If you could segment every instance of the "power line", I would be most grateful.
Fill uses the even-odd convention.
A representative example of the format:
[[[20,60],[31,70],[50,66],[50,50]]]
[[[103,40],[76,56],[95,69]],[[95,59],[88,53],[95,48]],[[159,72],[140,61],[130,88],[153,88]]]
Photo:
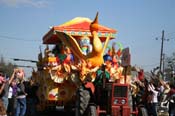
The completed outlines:
[[[38,40],[28,40],[21,38],[13,37],[4,35],[0,35],[0,39],[4,39],[15,40],[22,41],[35,42],[41,42]]]
[[[168,32],[170,33],[166,33],[166,39],[164,36],[164,40],[169,41],[174,39],[175,41],[175,35],[174,37],[175,33],[175,32]],[[158,36],[154,39],[158,40],[163,37],[159,36]]]
[[[31,68],[36,68],[36,66],[32,66],[24,65],[17,65],[15,64],[14,66],[18,67]]]
[[[168,36],[174,34],[175,34],[175,32],[170,32],[165,35]]]
[[[149,64],[145,65],[147,64],[143,65],[141,65],[139,66],[146,67],[157,66],[159,63],[158,62],[153,64]]]

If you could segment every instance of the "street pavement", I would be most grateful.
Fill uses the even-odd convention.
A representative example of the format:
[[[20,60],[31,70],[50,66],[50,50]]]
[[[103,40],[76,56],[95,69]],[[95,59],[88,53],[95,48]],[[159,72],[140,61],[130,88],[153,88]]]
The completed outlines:
[[[38,115],[36,116],[74,116],[74,113],[70,112],[65,112],[63,108],[55,108],[57,109],[47,110],[46,110],[42,112],[38,112]]]

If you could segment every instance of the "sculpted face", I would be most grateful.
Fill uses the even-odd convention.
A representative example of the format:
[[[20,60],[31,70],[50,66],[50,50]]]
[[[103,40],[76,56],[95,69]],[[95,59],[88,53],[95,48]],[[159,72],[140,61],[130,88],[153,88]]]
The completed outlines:
[[[88,46],[90,43],[90,38],[87,36],[82,36],[80,39],[80,46]]]
[[[92,51],[92,45],[90,43],[90,38],[87,36],[83,36],[79,39],[81,40],[79,41],[81,49],[84,55],[86,55]]]

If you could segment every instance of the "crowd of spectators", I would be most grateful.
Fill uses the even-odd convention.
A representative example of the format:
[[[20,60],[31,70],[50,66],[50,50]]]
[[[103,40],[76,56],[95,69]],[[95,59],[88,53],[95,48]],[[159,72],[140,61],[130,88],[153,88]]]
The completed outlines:
[[[36,94],[38,87],[34,82],[32,78],[27,81],[25,81],[23,68],[21,69],[17,68],[16,70],[15,68],[11,76],[12,77],[8,77],[2,72],[0,72],[0,116],[37,116],[36,105],[38,102],[38,100]]]
[[[32,78],[27,81],[25,81],[24,76],[24,71],[21,69],[14,69],[13,73],[12,73],[11,77],[7,78],[7,76],[2,72],[0,72],[0,116],[37,116],[37,110],[36,106],[39,102],[37,95],[38,85],[34,82]],[[148,81],[147,79],[143,78],[143,71],[141,71],[138,76],[139,77],[131,81],[132,102],[134,111],[138,111],[140,105],[144,106],[149,116],[159,116],[160,111],[161,113],[161,108],[167,108],[167,113],[168,111],[169,116],[175,116],[175,83],[171,82],[166,82],[158,77],[154,78],[152,78]]]
[[[138,111],[140,105],[144,106],[149,116],[159,116],[159,114],[167,112],[169,116],[175,116],[175,84],[172,82],[167,82],[161,79],[157,76],[152,78],[148,81],[147,79],[143,78],[137,78],[131,82],[131,86],[133,105],[133,110]]]

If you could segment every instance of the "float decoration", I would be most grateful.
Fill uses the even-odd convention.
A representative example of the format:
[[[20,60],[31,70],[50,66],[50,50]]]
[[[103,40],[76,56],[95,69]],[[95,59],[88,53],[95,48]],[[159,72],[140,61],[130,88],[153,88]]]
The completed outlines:
[[[97,76],[97,73],[103,64],[107,65],[106,66],[106,74],[114,83],[117,79],[119,80],[122,76],[123,68],[120,66],[118,66],[118,61],[121,59],[123,47],[121,43],[115,42],[111,48],[112,52],[111,54],[105,54],[105,50],[107,46],[110,39],[114,39],[115,34],[117,31],[113,29],[100,25],[98,21],[98,12],[93,22],[87,18],[78,17],[59,26],[55,26],[51,28],[47,34],[43,38],[43,44],[53,44],[57,46],[51,51],[47,47],[45,50],[45,56],[43,62],[47,65],[44,65],[46,70],[42,70],[45,73],[44,78],[40,78],[40,81],[43,85],[41,92],[46,90],[47,94],[41,95],[41,99],[45,95],[44,98],[47,98],[49,100],[60,100],[67,101],[74,93],[78,85],[77,83],[81,81],[82,83],[86,77],[90,76],[92,78],[91,82],[95,80]],[[120,49],[116,50],[115,45],[117,45]],[[75,60],[78,59],[78,62]],[[116,59],[117,56],[117,61]]]
[[[74,37],[78,37],[87,36],[91,38],[92,38],[92,36],[90,30],[90,25],[92,21],[88,18],[81,17],[77,17],[61,25],[57,26],[53,26],[49,31],[43,38],[43,43],[46,44],[54,44],[59,42],[60,41],[57,36],[56,34],[57,30],[59,32],[63,32],[70,35]],[[114,39],[115,37],[115,35],[117,31],[113,29],[109,28],[99,24],[98,29],[99,27],[98,31],[98,35],[101,41],[104,42],[106,38],[106,37],[110,36],[111,39]]]
[[[97,66],[101,66],[103,63],[104,62],[103,59],[104,52],[108,43],[109,39],[113,39],[116,32],[114,29],[111,29],[98,24],[98,12],[95,19],[93,22],[86,18],[76,18],[62,25],[53,27],[43,38],[44,44],[47,44],[56,43],[60,41],[70,48],[74,55],[79,59],[91,62],[93,67]],[[84,36],[89,37],[92,45],[92,51],[86,55],[84,55],[84,54],[78,40],[79,39]],[[103,48],[102,46],[102,42],[105,42]]]

